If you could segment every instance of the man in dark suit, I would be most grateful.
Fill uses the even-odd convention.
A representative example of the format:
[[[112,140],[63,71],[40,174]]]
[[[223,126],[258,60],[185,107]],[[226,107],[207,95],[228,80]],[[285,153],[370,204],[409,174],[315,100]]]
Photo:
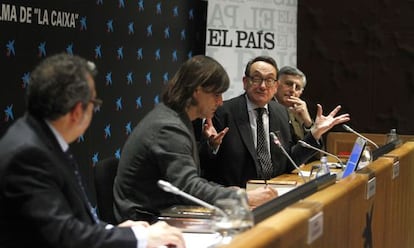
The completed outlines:
[[[202,145],[201,154],[201,164],[204,177],[224,185],[236,185],[244,188],[249,179],[268,179],[284,173],[290,172],[294,167],[269,136],[270,132],[274,132],[278,137],[282,145],[290,154],[297,164],[301,164],[313,155],[314,151],[295,144],[291,136],[288,113],[284,106],[271,100],[275,94],[278,86],[277,76],[278,70],[276,62],[270,57],[264,56],[259,56],[248,62],[243,79],[245,94],[226,101],[217,110],[212,120],[207,119],[205,124],[203,133],[208,145]],[[327,116],[322,116],[322,107],[318,104],[317,116],[310,132],[304,138],[305,142],[317,147],[321,146],[320,139],[322,135],[335,125],[349,120],[349,114],[344,114],[334,117],[340,109],[339,105]],[[261,128],[264,134],[262,140],[258,139]],[[259,113],[258,109],[262,109],[262,117],[258,119]],[[264,144],[259,153],[258,144]],[[261,122],[259,126],[257,120]],[[218,132],[215,130],[223,130]]]
[[[180,231],[163,223],[158,223],[151,226],[145,222],[126,221],[116,227],[100,221],[89,201],[76,162],[68,151],[70,143],[77,139],[88,127],[92,118],[94,108],[102,103],[96,96],[94,79],[94,64],[79,57],[65,54],[59,54],[46,59],[32,72],[27,94],[27,113],[12,125],[0,142],[0,247],[80,247],[155,247],[172,244],[182,247],[184,243]]]

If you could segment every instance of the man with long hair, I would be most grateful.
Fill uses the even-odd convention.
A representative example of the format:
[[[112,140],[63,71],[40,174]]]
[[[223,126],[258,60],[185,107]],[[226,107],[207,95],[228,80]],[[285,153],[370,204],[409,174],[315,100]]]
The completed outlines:
[[[222,103],[222,93],[229,88],[229,78],[223,67],[216,60],[207,56],[199,55],[191,58],[182,65],[171,80],[163,96],[163,102],[158,105],[140,121],[129,137],[123,149],[114,188],[115,196],[115,214],[118,221],[129,219],[144,219],[148,221],[155,221],[163,208],[167,208],[173,205],[195,204],[173,194],[165,192],[157,186],[157,180],[162,179],[170,182],[175,186],[189,194],[212,204],[218,199],[225,198],[238,197],[235,187],[225,187],[208,181],[200,177],[199,154],[191,121],[200,118],[212,118],[216,110]],[[270,187],[268,188],[261,188],[248,193],[249,203],[256,205],[276,196],[276,191]]]

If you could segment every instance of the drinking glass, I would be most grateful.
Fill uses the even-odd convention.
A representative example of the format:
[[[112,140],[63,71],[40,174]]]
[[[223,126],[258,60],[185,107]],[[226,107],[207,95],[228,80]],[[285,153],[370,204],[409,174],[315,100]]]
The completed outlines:
[[[358,164],[358,169],[364,168],[366,166],[372,162],[373,160],[372,150],[370,146],[366,145],[362,154],[360,160]]]
[[[222,245],[230,243],[234,235],[235,235],[249,229],[253,226],[253,217],[251,212],[248,207],[248,205],[246,210],[246,205],[242,203],[240,199],[235,199],[230,198],[226,199],[221,199],[217,200],[215,206],[223,211],[216,211],[214,215],[215,230],[222,236],[221,240],[219,244]]]

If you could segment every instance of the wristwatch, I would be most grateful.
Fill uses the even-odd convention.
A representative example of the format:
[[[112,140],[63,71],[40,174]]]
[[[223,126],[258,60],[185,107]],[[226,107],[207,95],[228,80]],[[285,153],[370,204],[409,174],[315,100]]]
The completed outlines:
[[[304,131],[309,132],[310,132],[312,127],[313,127],[314,123],[313,120],[309,128],[304,125],[305,124],[302,125],[304,130]]]

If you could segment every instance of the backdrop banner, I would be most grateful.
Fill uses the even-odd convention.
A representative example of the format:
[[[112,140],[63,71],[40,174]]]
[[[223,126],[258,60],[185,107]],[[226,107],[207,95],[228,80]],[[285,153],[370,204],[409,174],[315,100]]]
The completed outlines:
[[[88,130],[71,146],[81,164],[95,165],[99,161],[107,157],[120,158],[123,145],[137,123],[156,105],[161,101],[163,90],[182,63],[193,55],[204,54],[206,3],[200,0],[192,1],[172,0],[164,1],[139,1],[67,0],[63,1],[47,0],[1,0],[0,5],[0,48],[0,65],[2,77],[0,95],[0,138],[13,122],[24,114],[26,89],[29,84],[30,74],[34,67],[47,56],[62,52],[81,56],[97,64],[98,73],[96,80],[97,95],[104,103],[101,108],[95,111],[92,122]]]
[[[297,0],[208,0],[208,6],[206,36],[206,55],[213,57],[221,63],[228,72],[231,82],[229,90],[224,93],[224,99],[228,99],[236,96],[243,92],[242,78],[244,74],[244,69],[247,62],[254,57],[261,55],[267,55],[273,57],[277,62],[279,67],[286,65],[296,66],[297,54]]]

